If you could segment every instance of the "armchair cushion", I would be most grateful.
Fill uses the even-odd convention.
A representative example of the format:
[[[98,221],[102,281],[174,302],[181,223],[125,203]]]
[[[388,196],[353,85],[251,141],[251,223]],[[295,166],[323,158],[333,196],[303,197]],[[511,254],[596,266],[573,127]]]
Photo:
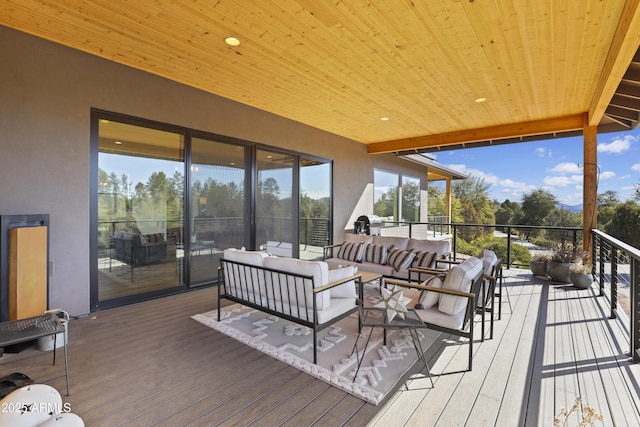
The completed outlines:
[[[485,249],[482,253],[482,261],[485,275],[493,276],[494,272],[493,270],[498,263],[499,259],[493,251]]]
[[[310,281],[299,278],[291,281],[291,277],[284,274],[274,274],[266,275],[266,285],[268,289],[273,289],[275,295],[269,295],[269,298],[294,305],[296,301],[304,302],[308,307],[313,305],[314,294],[309,285]],[[270,257],[264,258],[264,267],[275,270],[313,277],[314,286],[319,287],[326,285],[328,283],[328,266],[325,262],[319,261],[308,261],[290,258]],[[330,306],[330,292],[319,292],[317,300],[317,309],[322,310]]]
[[[482,261],[474,256],[466,259],[463,263],[454,266],[447,274],[442,287],[444,289],[466,292],[470,292],[473,279],[481,273],[483,268]],[[458,314],[466,308],[467,304],[467,298],[458,296],[442,294],[440,298],[438,307],[441,312],[452,315]]]
[[[330,294],[331,298],[355,298],[357,297],[355,281],[350,281],[330,289]],[[358,269],[353,266],[348,266],[335,269],[329,269],[328,274],[328,282],[331,283],[355,275]]]

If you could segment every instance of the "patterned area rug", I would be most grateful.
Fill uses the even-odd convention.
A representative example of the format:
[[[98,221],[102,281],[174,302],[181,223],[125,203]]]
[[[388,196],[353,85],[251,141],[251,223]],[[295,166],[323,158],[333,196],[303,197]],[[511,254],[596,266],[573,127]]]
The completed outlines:
[[[354,314],[319,332],[318,365],[313,364],[312,330],[288,321],[236,304],[223,309],[221,321],[217,321],[217,311],[194,315],[193,319],[345,391],[370,403],[377,405],[391,391],[396,389],[399,381],[413,364],[417,361],[417,356],[409,331],[387,331],[387,346],[383,346],[383,332],[381,328],[374,328],[365,355],[363,352],[369,332],[369,328],[364,328],[358,342],[358,354],[364,358],[355,380],[354,376],[357,368],[357,355],[352,353],[357,337],[358,314]],[[427,329],[419,329],[418,333],[424,350],[438,337],[438,333]]]

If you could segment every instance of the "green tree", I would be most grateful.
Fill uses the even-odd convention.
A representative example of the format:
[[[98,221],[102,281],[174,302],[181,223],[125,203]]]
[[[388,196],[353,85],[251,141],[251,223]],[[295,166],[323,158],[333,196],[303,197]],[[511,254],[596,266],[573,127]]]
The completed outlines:
[[[420,189],[417,181],[416,182],[405,180],[402,187],[402,221],[419,221],[420,219],[419,215],[420,201]]]
[[[427,189],[428,198],[428,202],[427,211],[428,216],[444,216],[447,214],[446,209],[445,196],[445,192],[436,186],[434,185],[429,185]]]
[[[612,219],[616,208],[620,203],[617,192],[610,190],[603,193],[597,195],[597,217],[598,227],[603,231]]]
[[[605,229],[605,232],[618,239],[637,248],[640,247],[640,227],[638,226],[640,223],[640,205],[633,201],[627,201],[626,203],[620,204],[616,207],[611,220]]]
[[[507,199],[501,203],[495,213],[496,224],[503,225],[508,225],[515,224],[516,220],[522,215],[521,210],[521,205],[517,202],[513,202]]]
[[[543,189],[537,189],[529,193],[524,194],[521,206],[521,215],[517,222],[522,225],[534,225],[538,226],[543,225],[547,225],[547,219],[556,208],[558,202],[555,196],[551,193]],[[525,231],[528,239],[532,235],[537,236],[541,233],[531,229]]]
[[[483,178],[472,175],[464,180],[456,181],[452,186],[452,190],[455,197],[459,200],[462,218],[462,222],[469,224],[495,224],[495,217],[493,209],[493,205],[488,195],[490,184],[487,184]],[[489,228],[483,227],[463,227],[461,230],[461,237],[465,240],[470,241],[484,234],[492,232]]]

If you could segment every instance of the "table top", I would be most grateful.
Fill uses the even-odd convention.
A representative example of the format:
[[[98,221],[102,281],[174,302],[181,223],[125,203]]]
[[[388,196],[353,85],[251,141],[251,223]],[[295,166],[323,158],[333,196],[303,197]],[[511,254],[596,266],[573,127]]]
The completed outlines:
[[[356,273],[361,275],[361,279],[363,283],[366,283],[372,281],[377,280],[383,277],[383,275],[381,274],[365,271],[358,270]]]
[[[404,319],[397,314],[390,322],[387,318],[386,309],[379,307],[360,307],[360,314],[363,327],[381,327],[389,329],[423,328],[427,327],[414,309],[408,309],[408,313],[404,313]]]
[[[46,314],[28,318],[4,322],[0,322],[0,345],[6,346],[23,342],[49,335],[53,335],[65,331],[65,328],[59,318],[52,313],[44,313]]]

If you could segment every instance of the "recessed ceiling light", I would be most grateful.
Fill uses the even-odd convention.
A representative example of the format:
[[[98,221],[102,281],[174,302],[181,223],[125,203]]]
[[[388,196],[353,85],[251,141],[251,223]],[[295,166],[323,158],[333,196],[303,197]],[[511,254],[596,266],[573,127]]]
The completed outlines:
[[[482,97],[480,97],[476,99],[475,100],[476,103],[481,103],[486,101],[486,98]]]
[[[117,145],[121,145],[124,144],[120,141],[115,141],[113,142]]]
[[[381,117],[381,119],[379,120],[384,121],[388,121],[389,119],[389,117]]]
[[[240,40],[235,37],[228,37],[225,39],[225,43],[231,46],[237,46],[240,44]]]

